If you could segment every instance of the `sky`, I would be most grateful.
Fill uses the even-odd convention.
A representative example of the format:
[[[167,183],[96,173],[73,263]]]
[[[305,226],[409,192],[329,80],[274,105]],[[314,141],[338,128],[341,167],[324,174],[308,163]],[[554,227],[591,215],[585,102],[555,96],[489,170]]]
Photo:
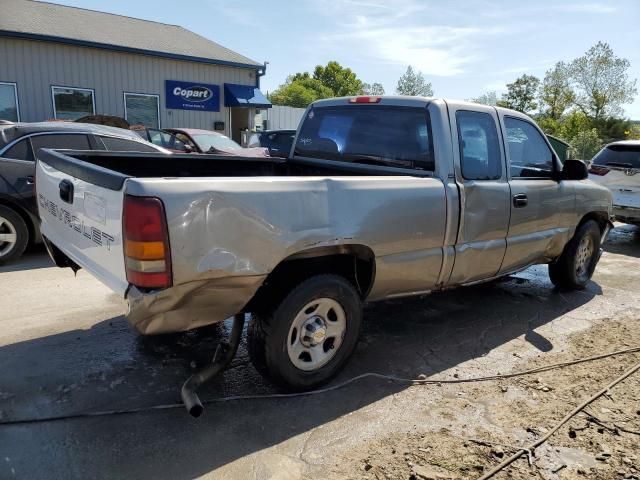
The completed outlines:
[[[284,0],[229,2],[217,0],[71,0],[55,0],[54,2],[182,26],[259,62],[269,61],[266,76],[260,81],[263,92],[275,90],[291,74],[302,71],[312,71],[315,65],[334,60],[350,68],[366,83],[382,83],[388,95],[394,93],[397,81],[409,65],[420,71],[433,86],[434,96],[468,100],[489,91],[505,92],[507,84],[526,72],[540,78],[559,60],[569,61],[581,55],[599,40],[609,43],[617,56],[627,58],[631,63],[629,77],[640,79],[640,0],[550,0],[468,0],[464,1],[408,0]],[[640,121],[640,93],[634,103],[624,106],[626,116]]]

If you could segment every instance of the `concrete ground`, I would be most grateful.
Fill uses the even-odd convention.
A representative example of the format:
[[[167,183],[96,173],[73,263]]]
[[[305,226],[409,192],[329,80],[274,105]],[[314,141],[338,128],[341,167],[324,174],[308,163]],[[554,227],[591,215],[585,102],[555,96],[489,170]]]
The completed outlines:
[[[126,304],[83,270],[77,274],[53,267],[43,251],[35,250],[13,265],[0,267],[0,478],[56,479],[61,478],[152,478],[156,479],[225,478],[289,479],[306,478],[429,478],[424,468],[439,469],[440,478],[470,478],[497,462],[500,452],[473,450],[467,441],[458,445],[453,439],[474,436],[514,445],[545,429],[572,408],[573,397],[588,396],[617,376],[621,368],[640,360],[640,355],[610,359],[581,370],[560,369],[540,378],[517,379],[482,385],[413,386],[369,378],[332,392],[300,398],[258,399],[209,403],[202,418],[192,420],[183,409],[148,410],[135,413],[7,425],[2,422],[70,415],[80,412],[133,409],[178,402],[180,385],[195,366],[206,361],[216,343],[227,334],[228,324],[179,335],[143,338],[131,330],[122,315]],[[584,292],[554,292],[543,267],[535,267],[501,282],[449,291],[430,296],[367,306],[361,342],[351,360],[336,382],[370,371],[412,378],[420,374],[447,379],[511,372],[554,362],[636,346],[640,311],[640,228],[619,225],[611,236],[592,282]],[[633,478],[640,449],[623,434],[614,453],[598,464],[588,442],[555,448],[565,459],[540,461],[531,474],[544,478]],[[253,395],[276,391],[250,366],[244,344],[228,371],[202,391],[202,398],[213,399],[234,395]],[[640,381],[617,387],[630,395],[629,405],[639,400]],[[529,478],[525,459],[508,477]],[[535,382],[549,384],[546,390],[535,387]],[[546,416],[536,417],[535,411],[545,408]]]

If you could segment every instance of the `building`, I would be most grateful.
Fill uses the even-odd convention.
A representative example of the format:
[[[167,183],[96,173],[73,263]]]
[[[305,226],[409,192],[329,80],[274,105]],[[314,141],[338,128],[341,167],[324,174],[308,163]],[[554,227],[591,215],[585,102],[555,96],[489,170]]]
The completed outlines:
[[[94,114],[122,116],[131,124],[144,124],[151,127],[187,127],[219,130],[239,141],[241,130],[255,128],[257,111],[272,106],[259,90],[260,76],[264,75],[266,66],[185,29],[181,27],[78,8],[27,0],[1,0],[0,31],[0,119],[29,122],[51,119],[75,119]]]

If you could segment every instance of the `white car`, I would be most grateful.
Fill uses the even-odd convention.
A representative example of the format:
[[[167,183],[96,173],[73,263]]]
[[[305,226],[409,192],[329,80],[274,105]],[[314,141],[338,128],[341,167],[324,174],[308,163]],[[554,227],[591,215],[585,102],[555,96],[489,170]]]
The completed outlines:
[[[608,144],[593,158],[589,171],[589,178],[594,181],[610,189],[613,195],[613,213],[617,221],[640,225],[640,140],[621,141]]]

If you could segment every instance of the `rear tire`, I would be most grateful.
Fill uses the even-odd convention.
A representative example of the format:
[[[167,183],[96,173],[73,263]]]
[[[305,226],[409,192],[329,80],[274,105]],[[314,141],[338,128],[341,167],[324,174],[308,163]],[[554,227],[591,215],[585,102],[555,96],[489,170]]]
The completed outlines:
[[[22,255],[28,244],[29,240],[29,232],[26,224],[21,216],[13,210],[7,207],[0,205],[0,265],[7,263],[18,258]]]
[[[286,295],[282,302],[269,312],[253,315],[249,325],[247,342],[251,360],[256,369],[275,384],[287,390],[302,391],[313,389],[327,382],[339,372],[355,349],[359,335],[362,315],[361,300],[353,285],[344,278],[336,275],[317,275],[304,281]]]
[[[573,237],[566,246],[561,256],[553,263],[549,264],[549,277],[553,284],[560,289],[571,290],[584,289],[590,280],[599,258],[601,232],[597,223],[590,219],[579,227]]]

